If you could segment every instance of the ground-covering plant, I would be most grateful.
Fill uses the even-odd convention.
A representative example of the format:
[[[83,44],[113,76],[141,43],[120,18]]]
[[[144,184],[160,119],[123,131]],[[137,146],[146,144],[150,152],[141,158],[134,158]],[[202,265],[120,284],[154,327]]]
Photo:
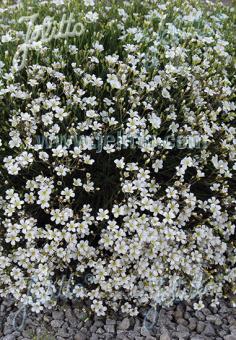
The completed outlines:
[[[0,252],[0,297],[11,293],[17,300],[28,304],[37,312],[55,303],[55,293],[63,274],[70,280],[70,287],[62,292],[68,299],[90,299],[92,310],[101,316],[110,309],[136,315],[140,306],[152,303],[168,306],[177,300],[196,300],[195,308],[201,308],[204,296],[210,296],[214,305],[219,299],[236,292],[235,206],[235,97],[234,8],[208,2],[192,1],[137,0],[123,1],[68,0],[2,2],[0,9],[0,121],[1,125]],[[83,31],[80,36],[68,36],[43,42],[39,40],[45,16],[53,18],[57,32],[63,16],[68,18],[71,12]],[[38,32],[28,48],[24,67],[19,68],[24,54],[15,55],[26,39],[28,19],[18,19],[37,14],[33,26]]]

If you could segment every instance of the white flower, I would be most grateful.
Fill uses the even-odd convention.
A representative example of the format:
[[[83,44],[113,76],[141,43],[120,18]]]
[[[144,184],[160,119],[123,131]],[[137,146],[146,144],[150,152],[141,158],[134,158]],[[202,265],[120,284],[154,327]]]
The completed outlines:
[[[124,169],[125,165],[124,158],[122,157],[121,159],[117,159],[113,162],[116,164],[117,168]]]
[[[98,18],[99,18],[98,13],[90,11],[85,15],[85,19],[86,18],[88,22],[93,23],[97,22]]]
[[[116,75],[112,74],[108,74],[107,77],[108,77],[107,81],[111,86],[114,89],[121,89],[122,85],[121,87],[121,84]]]
[[[79,179],[75,179],[74,177],[73,181],[73,185],[76,186],[82,186],[82,182],[81,179],[77,178]]]
[[[93,48],[97,51],[102,52],[104,49],[103,45],[96,41],[93,45]],[[94,0],[90,0],[92,1]]]
[[[47,85],[47,89],[51,91],[51,90],[55,90],[56,89],[56,85],[50,82],[47,82],[46,87]]]
[[[150,122],[155,129],[156,129],[160,128],[161,124],[161,120],[160,117],[159,117],[154,113],[153,112],[149,119]]]
[[[115,218],[119,217],[119,216],[124,214],[124,207],[116,205],[114,205],[112,211],[113,214]]]
[[[165,98],[170,99],[171,98],[170,95],[169,91],[165,88],[163,88],[162,92],[162,96]]]
[[[63,165],[58,165],[60,166],[55,167],[55,171],[56,171],[58,176],[66,176],[69,171],[70,170]]]
[[[109,217],[109,212],[106,208],[105,210],[103,209],[99,209],[97,216],[97,220],[100,221],[107,220]]]
[[[154,162],[152,166],[154,170],[156,172],[160,171],[158,170],[163,168],[163,160],[156,160],[155,163]]]
[[[51,2],[57,6],[64,5],[64,0],[52,0],[53,1]],[[39,306],[39,308],[40,308],[40,307]]]
[[[105,57],[105,60],[109,63],[107,64],[113,65],[117,64],[118,60],[119,60],[119,56],[117,55],[109,55]]]
[[[94,6],[95,4],[94,0],[84,0],[84,5],[88,7],[89,6]]]
[[[216,155],[212,157],[212,162],[215,168],[218,169],[221,174],[224,174],[227,170],[228,172],[228,166],[227,162],[218,159],[218,155]]]
[[[194,307],[195,310],[200,310],[204,308],[205,307],[203,302],[202,301],[201,299],[198,303],[194,303],[193,307]]]
[[[66,187],[63,191],[62,189],[61,195],[65,197],[65,200],[71,200],[69,199],[75,197],[75,194],[72,189],[70,189]]]
[[[4,43],[9,42],[13,40],[13,37],[8,33],[4,35],[2,35],[1,39],[2,43]]]

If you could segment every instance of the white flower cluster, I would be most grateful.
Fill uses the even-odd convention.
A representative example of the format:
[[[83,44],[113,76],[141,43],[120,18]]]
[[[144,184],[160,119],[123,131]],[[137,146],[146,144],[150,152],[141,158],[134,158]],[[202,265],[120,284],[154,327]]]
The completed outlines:
[[[18,74],[11,68],[7,69],[7,61],[3,59],[0,86],[0,106],[6,120],[0,143],[2,161],[1,170],[2,181],[0,201],[0,297],[11,293],[18,300],[26,302],[37,312],[52,304],[52,281],[65,274],[73,275],[74,283],[73,290],[68,293],[69,298],[91,299],[91,308],[101,316],[110,308],[134,315],[138,314],[138,307],[153,302],[163,305],[170,305],[177,299],[183,300],[198,299],[200,307],[202,297],[211,296],[214,304],[221,297],[236,291],[235,184],[236,130],[234,125],[235,105],[232,100],[233,93],[231,43],[225,40],[224,30],[229,20],[228,16],[208,10],[194,8],[187,2],[177,6],[177,1],[144,0],[119,2],[114,6],[107,6],[101,1],[85,0],[81,18],[86,28],[83,38],[58,42],[56,47],[45,46],[38,52],[37,61],[33,51],[29,53],[29,65]],[[54,142],[60,134],[79,135],[114,134],[118,129],[132,137],[143,136],[155,138],[153,144],[120,150],[112,141],[100,154],[86,145],[74,145],[72,139],[65,144],[46,149],[36,141],[36,135],[42,135]],[[206,145],[201,149],[158,148],[167,134],[200,138]],[[1,48],[9,49],[10,38],[19,39],[20,32],[9,29],[2,38]],[[60,13],[64,1],[43,1],[38,7],[51,3],[54,13]],[[81,286],[78,279],[87,273],[93,274],[93,284]],[[31,295],[27,297],[27,286],[32,279]]]

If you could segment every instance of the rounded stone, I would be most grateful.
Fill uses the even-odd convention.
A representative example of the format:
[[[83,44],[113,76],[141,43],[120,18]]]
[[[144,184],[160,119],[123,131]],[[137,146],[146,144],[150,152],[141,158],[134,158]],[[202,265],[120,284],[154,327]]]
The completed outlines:
[[[225,335],[224,340],[236,340],[236,335],[230,335],[232,334],[226,336]]]
[[[130,322],[129,318],[124,318],[118,325],[118,329],[123,330],[127,330],[130,326]]]
[[[205,327],[205,323],[201,321],[198,321],[197,326],[197,331],[198,333],[202,333]]]
[[[160,340],[171,340],[171,339],[168,333],[164,333],[166,334],[162,334],[160,337]]]

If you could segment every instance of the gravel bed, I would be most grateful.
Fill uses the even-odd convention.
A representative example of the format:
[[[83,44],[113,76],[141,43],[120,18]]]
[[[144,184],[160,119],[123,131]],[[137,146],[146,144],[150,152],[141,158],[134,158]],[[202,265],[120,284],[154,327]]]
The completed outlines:
[[[145,339],[149,340],[156,339],[164,340],[177,339],[205,340],[212,339],[236,340],[236,308],[233,308],[227,301],[222,301],[217,308],[212,308],[206,303],[206,307],[200,311],[194,311],[192,304],[185,304],[181,303],[171,308],[162,308],[157,315],[153,309],[143,309],[138,317],[127,317],[120,315],[113,315],[106,317],[89,316],[85,309],[84,305],[76,304],[61,304],[54,310],[49,310],[37,315],[30,312],[26,315],[24,328],[20,330],[14,326],[17,321],[20,325],[19,314],[16,319],[16,312],[20,310],[14,306],[13,300],[8,299],[0,302],[0,339],[5,340],[23,339],[44,340],[61,340],[65,339],[84,340],[89,339],[93,340],[104,339],[108,340],[119,339],[125,340],[132,339],[140,340]]]

